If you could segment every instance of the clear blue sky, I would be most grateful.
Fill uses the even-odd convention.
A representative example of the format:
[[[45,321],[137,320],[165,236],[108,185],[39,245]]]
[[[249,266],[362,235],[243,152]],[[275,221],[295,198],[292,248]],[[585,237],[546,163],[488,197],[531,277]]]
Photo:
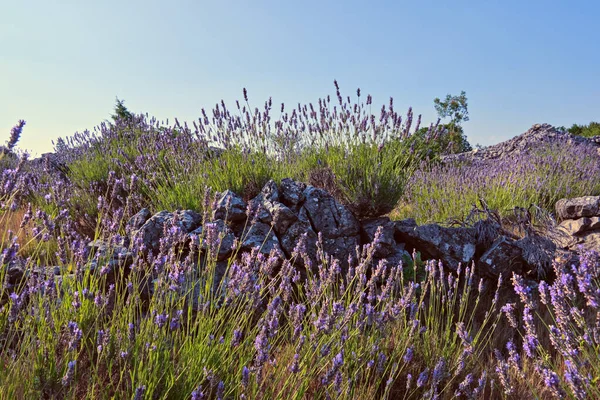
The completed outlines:
[[[596,0],[568,1],[292,1],[176,1],[81,0],[61,1],[24,0],[2,2],[0,6],[0,143],[7,139],[11,128],[20,118],[27,121],[20,146],[38,154],[52,150],[51,140],[93,127],[110,116],[117,95],[131,111],[146,112],[160,119],[173,118],[190,121],[200,116],[200,110],[224,99],[231,107],[246,86],[252,105],[260,106],[271,95],[275,103],[309,102],[334,93],[333,80],[338,79],[343,95],[354,95],[356,88],[373,95],[376,106],[387,102],[392,95],[397,110],[405,110],[410,106],[429,123],[436,118],[432,99],[466,90],[471,120],[464,125],[470,143],[494,144],[526,131],[534,122],[568,126],[600,119],[600,2]]]

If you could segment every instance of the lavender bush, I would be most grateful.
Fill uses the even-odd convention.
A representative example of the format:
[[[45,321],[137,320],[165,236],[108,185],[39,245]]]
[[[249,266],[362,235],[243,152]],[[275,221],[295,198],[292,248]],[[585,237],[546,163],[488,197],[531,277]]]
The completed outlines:
[[[0,381],[3,392],[10,397],[77,397],[84,393],[92,397],[184,398],[206,396],[217,398],[270,398],[339,397],[348,398],[448,396],[457,391],[470,395],[483,392],[486,376],[480,361],[499,317],[495,301],[482,321],[473,320],[480,295],[470,267],[454,276],[433,261],[425,265],[425,277],[417,283],[406,276],[403,266],[371,262],[379,238],[356,255],[346,273],[342,273],[339,262],[319,251],[319,267],[302,282],[293,260],[303,257],[303,243],[279,269],[274,269],[272,258],[254,251],[229,264],[223,281],[215,278],[216,252],[199,261],[189,255],[184,258],[168,243],[180,240],[177,230],[166,226],[160,254],[146,259],[135,241],[129,250],[136,255],[128,275],[121,269],[111,281],[107,272],[92,273],[90,262],[104,262],[77,245],[65,248],[66,263],[73,273],[56,278],[42,271],[11,290],[1,309],[0,326],[3,370]],[[17,243],[3,252],[3,265],[9,264],[19,251]],[[143,280],[149,268],[158,272],[152,283]],[[471,377],[475,374],[484,376],[480,383]],[[190,243],[192,249],[205,238]]]
[[[3,166],[0,189],[0,225],[2,229],[0,276],[0,396],[6,398],[260,399],[265,398],[439,399],[540,398],[599,398],[598,363],[600,257],[595,253],[581,253],[577,262],[554,262],[556,280],[531,286],[518,276],[500,278],[496,287],[478,277],[475,265],[461,265],[454,271],[433,260],[422,262],[418,254],[400,264],[375,261],[381,230],[372,243],[356,250],[347,261],[327,256],[319,239],[317,265],[310,269],[305,240],[300,241],[288,260],[279,260],[273,252],[242,251],[239,240],[224,269],[218,253],[224,237],[208,228],[188,238],[174,220],[164,226],[157,252],[149,251],[139,237],[128,238],[127,220],[146,205],[154,211],[187,207],[201,212],[206,228],[219,192],[230,188],[251,197],[268,180],[289,177],[323,185],[358,214],[369,216],[389,211],[403,195],[413,208],[410,215],[421,221],[460,217],[482,196],[491,208],[502,209],[534,203],[547,207],[559,197],[598,193],[598,166],[591,154],[572,148],[541,147],[523,159],[484,164],[441,166],[427,147],[411,147],[412,110],[403,122],[389,102],[376,118],[371,112],[372,98],[343,99],[336,84],[336,98],[288,110],[266,101],[264,109],[251,109],[247,95],[231,110],[221,103],[190,126],[177,122],[171,127],[141,114],[57,142],[55,156],[30,163],[25,155]],[[512,277],[515,301],[503,296]],[[444,133],[433,125],[426,136],[433,139]],[[20,122],[10,136],[19,139],[24,123]],[[105,247],[88,246],[90,240],[101,240]]]
[[[489,160],[448,164],[435,164],[425,163],[412,175],[400,204],[395,213],[396,218],[413,217],[420,223],[431,222],[444,222],[452,218],[465,218],[470,212],[474,204],[479,204],[479,199],[483,199],[491,209],[497,210],[504,214],[516,207],[528,207],[533,204],[550,212],[554,211],[554,205],[558,199],[600,194],[600,159],[594,148],[574,143],[551,143],[541,144],[527,153],[496,160]]]
[[[69,170],[63,180],[72,193],[70,211],[83,216],[88,215],[87,224],[92,226],[96,219],[95,204],[98,197],[111,190],[108,180],[109,171],[114,171],[116,177],[124,180],[133,172],[139,180],[139,193],[144,205],[156,210],[182,208],[201,209],[203,192],[206,186],[218,191],[231,190],[251,198],[270,178],[278,181],[288,176],[308,183],[317,171],[324,170],[332,177],[328,189],[335,193],[339,201],[351,206],[355,212],[367,215],[380,215],[392,210],[403,192],[405,182],[421,160],[428,156],[427,141],[409,147],[405,140],[420,126],[420,115],[414,123],[411,109],[405,120],[394,110],[393,99],[381,109],[377,118],[372,112],[372,98],[368,95],[364,101],[359,88],[354,104],[350,97],[343,99],[336,81],[336,99],[319,99],[317,104],[299,105],[289,110],[284,105],[274,106],[270,98],[261,109],[250,107],[246,90],[242,102],[238,101],[233,109],[227,108],[224,102],[218,103],[211,112],[202,111],[202,116],[190,126],[175,121],[175,126],[168,126],[144,115],[101,125],[92,132],[87,131],[58,141],[55,149]],[[440,133],[441,126],[430,126],[431,138]],[[53,177],[47,181],[55,182],[57,178]]]

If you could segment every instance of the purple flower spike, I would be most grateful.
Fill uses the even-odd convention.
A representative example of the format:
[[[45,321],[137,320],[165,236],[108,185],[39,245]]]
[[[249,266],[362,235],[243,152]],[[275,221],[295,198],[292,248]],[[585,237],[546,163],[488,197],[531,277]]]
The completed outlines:
[[[11,129],[11,133],[10,138],[7,144],[7,147],[10,152],[16,145],[21,135],[24,126],[25,126],[26,122],[23,120],[19,120],[17,124]]]
[[[75,360],[68,362],[67,368],[67,372],[66,373],[62,379],[62,385],[65,386],[69,386],[71,383],[75,374],[76,360]]]

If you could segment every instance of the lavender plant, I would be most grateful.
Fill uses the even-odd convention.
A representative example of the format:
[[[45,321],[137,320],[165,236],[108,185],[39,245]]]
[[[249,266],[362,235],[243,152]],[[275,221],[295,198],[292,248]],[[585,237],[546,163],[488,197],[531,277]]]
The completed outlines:
[[[474,204],[479,204],[479,199],[483,199],[491,209],[497,210],[505,215],[516,207],[528,207],[533,204],[552,213],[554,205],[559,199],[579,196],[600,194],[600,163],[596,151],[588,146],[572,143],[552,143],[539,145],[528,153],[496,160],[476,161],[467,163],[441,164],[423,163],[419,169],[412,175],[400,204],[395,213],[396,218],[413,217],[420,223],[431,222],[444,222],[452,218],[465,218],[470,212]]]
[[[112,123],[103,123],[92,132],[87,131],[57,142],[56,150],[69,170],[62,184],[70,187],[69,192],[78,194],[71,198],[73,212],[94,221],[96,198],[108,190],[108,175],[111,170],[121,179],[133,173],[139,178],[143,204],[155,210],[181,208],[201,209],[202,194],[206,186],[218,191],[231,190],[250,197],[270,179],[277,181],[289,177],[308,182],[311,172],[320,168],[329,168],[339,189],[339,201],[352,206],[357,213],[380,215],[390,211],[403,193],[404,184],[419,161],[427,156],[426,142],[410,148],[405,139],[419,128],[420,117],[414,125],[412,110],[408,110],[406,121],[394,110],[392,98],[387,107],[383,106],[378,117],[372,114],[372,96],[362,99],[359,88],[354,104],[350,98],[343,99],[336,81],[336,99],[319,99],[318,104],[299,105],[289,110],[285,106],[275,107],[269,98],[262,109],[251,108],[245,88],[243,101],[238,101],[232,110],[221,100],[210,113],[202,109],[202,116],[190,126],[176,122],[172,127],[143,115]],[[439,129],[437,125],[429,128],[433,138]]]
[[[433,261],[427,264],[424,280],[416,282],[404,277],[403,265],[373,264],[373,253],[378,241],[360,251],[347,272],[342,272],[339,261],[329,257],[319,248],[319,267],[302,281],[294,260],[304,256],[302,242],[278,270],[273,268],[271,255],[264,255],[255,250],[229,262],[224,277],[217,276],[218,251],[208,251],[204,257],[195,258],[199,244],[210,240],[209,248],[219,248],[218,236],[210,235],[191,241],[189,254],[179,252],[174,244],[183,238],[174,225],[165,227],[160,253],[146,257],[139,241],[133,240],[128,251],[135,256],[130,267],[107,273],[111,267],[91,268],[108,261],[100,254],[87,251],[76,241],[63,241],[69,217],[39,216],[55,226],[46,232],[64,245],[62,258],[71,272],[57,278],[46,270],[32,274],[18,288],[2,288],[11,293],[0,309],[0,358],[5,367],[0,374],[0,386],[6,396],[76,398],[83,392],[92,397],[156,397],[273,398],[336,397],[349,398],[447,396],[460,389],[466,393],[477,388],[467,375],[482,372],[480,359],[495,325],[493,308],[476,329],[473,318],[478,302],[470,303],[474,293],[472,268],[453,276]],[[99,223],[99,237],[117,236],[114,223]],[[17,256],[18,248],[4,250],[2,265]],[[428,367],[433,372],[428,380],[421,372]],[[407,382],[421,373],[421,378],[407,386]],[[25,261],[33,271],[35,258]],[[98,208],[106,211],[104,200]]]
[[[394,264],[374,259],[382,233],[347,260],[338,260],[326,254],[319,238],[315,268],[302,269],[308,262],[306,242],[301,240],[288,259],[280,260],[274,252],[244,251],[239,240],[227,262],[218,258],[224,236],[210,220],[216,192],[231,188],[250,196],[269,179],[288,177],[309,181],[315,172],[328,171],[340,199],[369,215],[377,215],[395,204],[409,181],[407,196],[421,217],[457,216],[461,197],[483,196],[491,207],[501,209],[525,202],[551,204],[556,196],[596,193],[597,164],[588,152],[574,161],[565,150],[551,147],[532,152],[526,161],[445,167],[418,164],[429,156],[427,147],[411,147],[412,111],[403,122],[389,103],[376,118],[371,112],[372,99],[343,100],[336,82],[336,98],[286,111],[282,104],[276,122],[271,99],[262,110],[251,110],[247,95],[232,111],[222,102],[190,127],[177,121],[171,128],[143,115],[100,125],[94,133],[86,132],[58,142],[56,158],[29,164],[26,157],[2,170],[0,190],[0,223],[2,230],[0,270],[0,398],[28,398],[266,398],[443,398],[476,399],[499,398],[598,398],[598,318],[600,257],[594,253],[581,254],[576,264],[554,262],[556,280],[532,288],[519,276],[511,277],[521,304],[502,304],[502,278],[490,296],[472,264],[451,271],[433,259],[423,263],[415,252],[409,262]],[[203,214],[202,232],[187,236],[175,217],[165,224],[157,247],[151,251],[126,223],[143,205],[158,209],[192,208]],[[511,338],[494,352],[499,325],[504,317],[523,335]],[[590,178],[582,181],[563,179],[567,170]],[[439,131],[434,125],[427,136],[435,138]],[[87,246],[93,238],[104,245]]]
[[[570,264],[553,263],[557,278],[552,284],[541,281],[536,292],[525,285],[521,276],[513,275],[513,284],[515,291],[520,297],[523,310],[522,323],[522,351],[524,362],[512,362],[504,363],[502,385],[506,393],[516,384],[527,385],[536,397],[545,396],[580,399],[597,398],[600,392],[597,382],[600,375],[598,334],[600,327],[600,321],[598,317],[598,301],[600,294],[600,257],[597,252],[589,251],[580,253],[578,262]],[[511,307],[507,311],[507,316],[512,319],[511,324],[517,324]],[[529,365],[528,377],[524,372],[524,363]],[[513,359],[517,357],[517,349],[513,347]],[[536,380],[544,385],[532,385]]]

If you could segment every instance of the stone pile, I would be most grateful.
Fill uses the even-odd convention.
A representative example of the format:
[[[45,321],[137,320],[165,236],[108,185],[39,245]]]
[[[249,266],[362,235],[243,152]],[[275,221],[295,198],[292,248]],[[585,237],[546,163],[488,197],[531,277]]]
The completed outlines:
[[[447,269],[457,270],[459,264],[466,265],[474,263],[479,277],[495,280],[502,274],[509,277],[513,272],[535,279],[544,278],[552,270],[551,263],[557,257],[563,257],[573,249],[564,247],[551,238],[533,235],[517,238],[502,229],[500,225],[491,219],[480,221],[471,227],[447,227],[435,224],[419,225],[412,219],[391,221],[387,216],[360,221],[343,205],[339,203],[327,191],[285,178],[279,185],[270,180],[255,198],[247,202],[230,190],[221,194],[211,220],[203,225],[201,215],[191,210],[171,212],[162,211],[153,215],[146,209],[141,210],[127,223],[128,243],[134,240],[141,241],[146,252],[158,254],[165,228],[177,227],[188,241],[203,239],[197,243],[201,253],[206,253],[211,245],[207,237],[220,237],[216,254],[220,274],[224,273],[230,258],[255,249],[264,255],[279,260],[290,259],[297,250],[300,254],[295,259],[299,268],[314,268],[318,265],[317,242],[321,242],[324,253],[339,260],[343,271],[355,257],[358,250],[369,244],[379,235],[372,262],[407,263],[413,251],[419,252],[423,260],[433,259],[441,261]],[[115,252],[114,260],[121,259],[128,260],[127,248]]]
[[[579,249],[600,251],[600,196],[587,196],[576,198],[559,200],[555,205],[557,218],[560,222],[553,232],[555,241],[559,247],[571,250],[577,250]]]
[[[446,162],[461,161],[478,161],[499,159],[511,156],[517,156],[527,152],[542,144],[555,143],[571,144],[569,143],[580,144],[590,146],[597,148],[600,155],[600,137],[587,138],[579,136],[573,135],[566,131],[559,130],[548,124],[535,124],[528,130],[522,134],[504,142],[482,149],[478,149],[468,152],[443,156],[442,160]]]
[[[475,264],[477,277],[493,282],[502,274],[508,285],[513,272],[533,281],[549,277],[554,259],[573,259],[577,246],[582,244],[588,249],[600,250],[600,196],[561,200],[556,205],[557,215],[563,221],[549,235],[541,236],[531,233],[521,239],[506,231],[492,218],[482,220],[470,227],[446,227],[435,224],[419,225],[412,219],[391,221],[387,216],[360,221],[343,205],[339,203],[326,191],[289,179],[283,179],[280,185],[270,180],[255,198],[247,202],[231,191],[221,193],[211,218],[203,224],[203,216],[193,210],[163,211],[154,214],[143,208],[127,222],[124,246],[108,246],[99,240],[88,244],[93,254],[101,257],[102,263],[100,267],[93,261],[87,266],[94,270],[109,268],[109,279],[120,268],[129,269],[135,259],[130,250],[132,244],[141,249],[144,257],[158,254],[170,245],[186,248],[193,242],[200,258],[210,250],[217,260],[217,278],[221,279],[232,259],[253,250],[263,254],[276,266],[298,254],[294,259],[301,271],[318,267],[318,242],[325,254],[339,260],[342,270],[346,270],[366,245],[376,242],[373,252],[373,265],[382,261],[395,264],[409,262],[412,252],[419,252],[422,260],[434,259],[441,261],[447,269],[456,270],[460,264],[464,266]],[[12,265],[7,276],[9,285],[14,286],[29,273],[17,265]],[[147,271],[150,282],[155,271]]]

